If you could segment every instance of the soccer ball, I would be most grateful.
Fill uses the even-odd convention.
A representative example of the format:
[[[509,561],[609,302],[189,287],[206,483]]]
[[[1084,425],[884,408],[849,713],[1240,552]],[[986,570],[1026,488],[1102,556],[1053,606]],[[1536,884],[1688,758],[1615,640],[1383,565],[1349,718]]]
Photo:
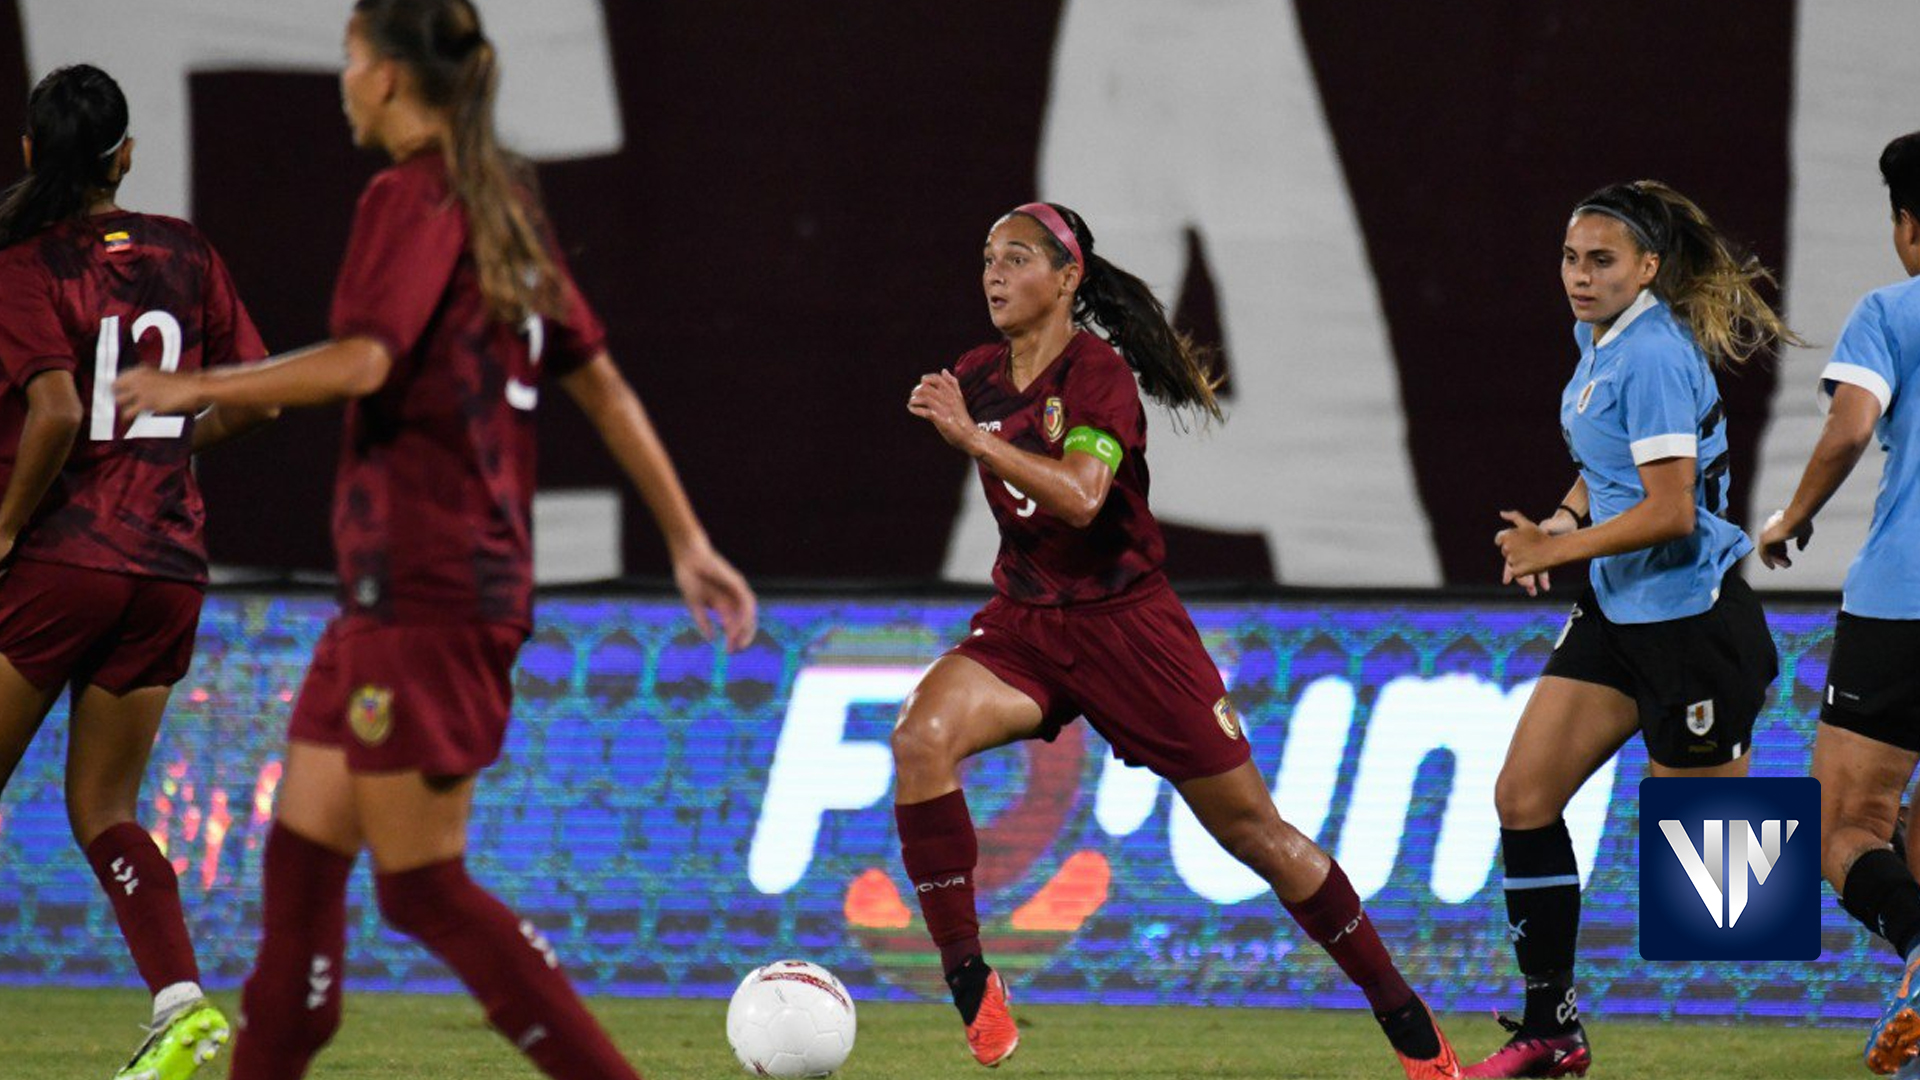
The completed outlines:
[[[786,1078],[829,1076],[847,1060],[855,1041],[856,1021],[854,1001],[842,983],[826,968],[804,961],[783,959],[748,972],[733,995],[727,1015],[727,1036],[738,1058],[750,1074]]]

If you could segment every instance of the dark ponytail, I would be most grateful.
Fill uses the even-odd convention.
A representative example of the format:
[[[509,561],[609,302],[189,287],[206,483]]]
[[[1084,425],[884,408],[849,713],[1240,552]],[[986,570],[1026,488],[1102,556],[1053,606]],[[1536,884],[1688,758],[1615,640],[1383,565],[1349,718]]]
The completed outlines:
[[[115,191],[119,180],[115,159],[128,131],[128,104],[118,84],[101,69],[85,64],[59,68],[42,79],[29,95],[27,133],[33,144],[32,165],[26,175],[0,195],[0,248],[12,246],[59,222],[82,217],[97,198]]]
[[[483,292],[497,317],[514,322],[531,314],[559,316],[564,308],[560,280],[544,242],[545,222],[539,205],[531,166],[500,148],[493,119],[498,77],[497,55],[470,0],[358,0],[353,10],[363,33],[379,54],[408,66],[427,105],[447,111],[452,135],[444,147],[451,189],[466,213],[471,248]]]
[[[1711,363],[1723,367],[1742,363],[1778,342],[1804,346],[1806,342],[1790,329],[1761,293],[1760,287],[1778,285],[1772,273],[1753,255],[1742,250],[1719,231],[1697,204],[1666,184],[1651,180],[1613,185],[1591,194],[1573,213],[1600,213],[1620,220],[1641,250],[1657,254],[1661,261],[1652,288],[1688,327]]]
[[[1218,365],[1218,350],[1198,345],[1170,325],[1164,305],[1144,281],[1096,254],[1093,234],[1079,214],[1063,206],[1049,203],[1071,229],[1085,259],[1082,281],[1074,299],[1073,318],[1077,323],[1098,326],[1139,377],[1144,393],[1173,410],[1190,409],[1204,421],[1225,419],[1214,391],[1224,379],[1214,373]],[[1073,254],[1042,224],[1052,266],[1059,269],[1073,261]]]

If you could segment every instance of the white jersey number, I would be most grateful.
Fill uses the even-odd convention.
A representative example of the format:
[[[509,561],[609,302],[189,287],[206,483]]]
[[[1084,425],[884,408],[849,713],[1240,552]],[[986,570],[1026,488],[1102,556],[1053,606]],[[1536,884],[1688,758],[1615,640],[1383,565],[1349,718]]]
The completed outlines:
[[[513,408],[522,411],[533,411],[538,405],[539,393],[538,386],[528,385],[509,375],[505,388],[506,399]],[[540,363],[544,349],[544,321],[537,315],[531,315],[522,323],[521,331],[527,337],[530,366],[537,368]]]
[[[97,342],[91,412],[90,438],[95,441],[110,441],[114,438],[117,412],[113,392],[113,384],[118,375],[120,358],[120,315],[102,319]],[[140,316],[132,325],[131,338],[136,343],[150,331],[159,331],[162,350],[160,371],[176,372],[182,356],[182,330],[176,318],[165,311],[151,311]],[[159,416],[142,412],[127,429],[124,438],[179,438],[185,431],[185,419],[179,416]]]

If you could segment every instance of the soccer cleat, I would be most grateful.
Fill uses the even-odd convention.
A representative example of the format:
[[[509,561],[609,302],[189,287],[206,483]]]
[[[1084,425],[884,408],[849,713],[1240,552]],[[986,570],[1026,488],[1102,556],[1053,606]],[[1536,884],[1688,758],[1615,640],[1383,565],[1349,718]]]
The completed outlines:
[[[973,1020],[966,1025],[966,1038],[973,1055],[980,1064],[990,1068],[998,1066],[1013,1054],[1019,1043],[1019,1032],[1010,1011],[1010,996],[1004,981],[998,972],[989,970],[980,1002]]]
[[[1438,1052],[1430,1058],[1413,1058],[1395,1048],[1395,1052],[1408,1080],[1460,1080],[1463,1074],[1461,1064],[1443,1031],[1422,1000],[1419,1005],[1426,1016],[1438,1045]]]
[[[1498,1022],[1513,1035],[1507,1043],[1479,1063],[1466,1068],[1461,1075],[1466,1078],[1551,1078],[1586,1075],[1592,1059],[1584,1029],[1577,1023],[1570,1032],[1558,1035],[1540,1035],[1527,1032],[1522,1024],[1503,1016],[1496,1016]]]
[[[1915,978],[1916,970],[1920,968],[1920,956],[1908,963],[1898,991],[1870,1032],[1864,1051],[1866,1065],[1874,1073],[1883,1075],[1892,1074],[1907,1062],[1920,1044],[1920,981]]]
[[[115,1074],[113,1080],[186,1080],[214,1058],[231,1037],[231,1027],[223,1014],[203,998],[176,1011],[152,1027],[146,1040],[125,1067]]]

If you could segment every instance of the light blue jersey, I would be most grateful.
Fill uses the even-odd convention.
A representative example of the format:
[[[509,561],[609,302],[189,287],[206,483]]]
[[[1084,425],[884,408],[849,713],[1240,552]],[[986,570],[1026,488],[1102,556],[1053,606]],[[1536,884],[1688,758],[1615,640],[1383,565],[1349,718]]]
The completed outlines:
[[[1665,458],[1696,458],[1696,524],[1692,534],[1640,550],[1598,558],[1590,563],[1591,580],[1604,616],[1617,623],[1659,622],[1700,614],[1713,607],[1723,575],[1753,546],[1743,531],[1724,519],[1729,483],[1724,415],[1712,370],[1689,331],[1650,290],[1644,290],[1595,344],[1590,324],[1576,324],[1575,337],[1582,356],[1561,400],[1561,428],[1588,490],[1591,520],[1598,526],[1646,499],[1637,467]]]
[[[1823,395],[1831,395],[1835,383],[1850,383],[1872,392],[1882,411],[1875,427],[1887,455],[1868,536],[1850,569],[1844,587],[1843,610],[1857,616],[1886,619],[1920,619],[1920,446],[1920,408],[1907,401],[1920,361],[1920,278],[1878,289],[1863,298],[1847,321],[1821,377]]]

